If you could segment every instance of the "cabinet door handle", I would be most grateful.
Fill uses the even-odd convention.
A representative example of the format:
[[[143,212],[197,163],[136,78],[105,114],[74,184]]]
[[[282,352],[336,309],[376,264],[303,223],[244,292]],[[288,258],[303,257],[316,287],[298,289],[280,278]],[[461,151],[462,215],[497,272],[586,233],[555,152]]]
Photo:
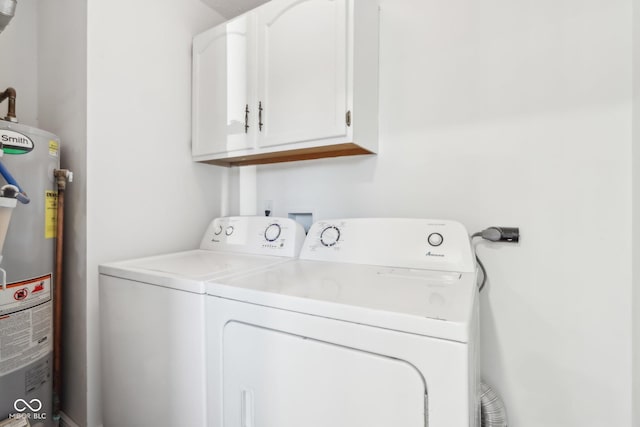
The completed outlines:
[[[249,110],[248,104],[246,104],[245,109],[245,122],[244,126],[245,130],[245,133],[248,133],[249,126],[248,122]]]
[[[259,103],[259,131],[262,131],[263,125],[262,119],[262,115],[263,109],[261,101]]]

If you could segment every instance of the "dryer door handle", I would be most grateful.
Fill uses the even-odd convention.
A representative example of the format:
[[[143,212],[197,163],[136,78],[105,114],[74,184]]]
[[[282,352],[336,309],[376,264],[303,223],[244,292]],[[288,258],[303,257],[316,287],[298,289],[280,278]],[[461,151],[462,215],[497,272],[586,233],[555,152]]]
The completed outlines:
[[[253,392],[250,390],[242,390],[241,395],[242,421],[242,427],[254,427],[254,411]]]

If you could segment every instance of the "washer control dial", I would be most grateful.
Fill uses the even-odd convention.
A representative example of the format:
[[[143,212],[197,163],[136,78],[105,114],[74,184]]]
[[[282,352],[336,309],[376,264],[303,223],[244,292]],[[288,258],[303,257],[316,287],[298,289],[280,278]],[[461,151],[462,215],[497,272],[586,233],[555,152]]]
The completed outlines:
[[[232,226],[228,226],[225,231],[225,233],[228,237],[229,236],[233,233],[234,229],[234,227]]]
[[[215,226],[214,230],[214,234],[216,235],[220,235],[222,232],[222,226],[218,225],[216,226]]]
[[[431,246],[435,247],[440,246],[443,242],[444,241],[443,236],[439,233],[430,233],[428,237],[428,242]]]
[[[320,236],[320,240],[323,245],[327,247],[331,247],[337,244],[340,238],[340,231],[338,227],[332,226],[328,226],[322,230]]]
[[[279,224],[273,223],[268,226],[265,230],[264,235],[265,239],[269,242],[273,242],[279,238],[281,234],[281,228]]]

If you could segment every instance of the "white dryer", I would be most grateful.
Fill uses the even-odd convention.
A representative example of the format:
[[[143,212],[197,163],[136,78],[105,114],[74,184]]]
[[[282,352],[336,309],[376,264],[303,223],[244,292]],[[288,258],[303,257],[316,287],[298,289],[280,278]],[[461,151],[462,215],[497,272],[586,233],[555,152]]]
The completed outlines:
[[[407,219],[346,219],[320,222],[313,225],[306,239],[299,259],[243,276],[207,283],[208,426],[213,427],[479,427],[478,298],[475,262],[467,231],[461,224],[450,221]]]
[[[228,217],[213,220],[206,231],[200,245],[200,249],[103,265],[99,267],[103,420],[106,427],[206,426],[205,342],[205,281],[226,278],[285,262],[298,255],[305,235],[303,227],[290,219],[259,217]]]

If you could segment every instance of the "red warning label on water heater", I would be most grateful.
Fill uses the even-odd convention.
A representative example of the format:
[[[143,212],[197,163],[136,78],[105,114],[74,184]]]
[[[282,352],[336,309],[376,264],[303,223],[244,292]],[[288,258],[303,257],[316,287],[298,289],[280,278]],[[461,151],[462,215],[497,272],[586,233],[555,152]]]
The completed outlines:
[[[4,289],[0,286],[0,316],[32,307],[43,303],[51,299],[52,291],[52,274],[47,275],[7,284]]]
[[[2,341],[2,348],[0,352],[0,377],[25,366],[49,353],[52,349],[52,274],[47,275],[21,281],[10,283],[0,289],[0,341]]]

